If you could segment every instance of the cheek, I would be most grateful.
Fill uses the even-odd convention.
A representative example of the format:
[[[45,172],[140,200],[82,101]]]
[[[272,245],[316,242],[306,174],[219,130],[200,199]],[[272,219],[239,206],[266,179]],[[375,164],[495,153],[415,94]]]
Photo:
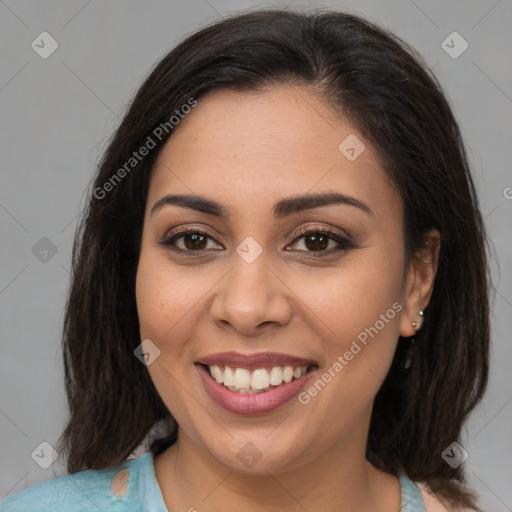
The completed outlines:
[[[148,339],[158,347],[159,355],[147,368],[158,392],[168,407],[173,409],[180,408],[179,403],[168,403],[169,399],[174,402],[179,393],[179,380],[184,378],[183,368],[178,362],[186,360],[189,355],[190,345],[186,343],[187,333],[191,328],[191,316],[189,312],[193,309],[194,295],[179,278],[179,274],[170,272],[168,262],[161,262],[150,249],[142,252],[137,272],[136,289],[136,297],[140,329],[141,340]]]
[[[150,339],[160,350],[159,356],[147,367],[147,369],[157,391],[168,409],[185,425],[189,423],[186,404],[187,393],[183,394],[183,385],[179,383],[185,381],[185,371],[181,361],[189,360],[191,356],[187,353],[191,346],[185,342],[188,333],[193,327],[191,311],[198,300],[196,294],[178,273],[172,271],[168,261],[162,261],[161,256],[150,249],[143,249],[140,256],[136,282],[136,296],[141,340]]]
[[[136,299],[141,332],[141,336],[153,339],[164,347],[181,339],[180,333],[185,332],[195,309],[209,288],[208,283],[203,280],[195,278],[189,273],[176,270],[165,257],[157,250],[147,249],[142,251],[137,272],[136,287]]]
[[[294,291],[312,313],[311,317],[316,318],[317,326],[324,338],[343,340],[351,339],[364,329],[373,325],[393,304],[401,299],[403,268],[403,260],[397,251],[385,253],[385,247],[376,245],[372,247],[363,249],[348,255],[337,268],[295,275],[293,279]],[[397,315],[393,315],[390,324],[398,324]]]
[[[325,357],[318,379],[327,373],[324,378],[330,382],[325,386],[325,400],[320,400],[317,405],[336,404],[346,410],[353,409],[354,414],[371,404],[391,365],[399,335],[403,260],[398,252],[385,256],[383,247],[376,246],[370,249],[365,249],[345,260],[341,266],[314,279],[310,277],[297,280],[297,295],[304,298],[304,311],[309,311],[309,317],[322,341]]]

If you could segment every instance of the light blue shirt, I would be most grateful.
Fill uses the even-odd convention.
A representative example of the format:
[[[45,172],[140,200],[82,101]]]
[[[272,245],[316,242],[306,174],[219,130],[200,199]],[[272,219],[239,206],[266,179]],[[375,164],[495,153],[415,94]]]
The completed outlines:
[[[94,511],[105,512],[109,511],[138,512],[168,512],[155,476],[152,453],[148,452],[138,458],[128,460],[115,468],[107,470],[88,470],[60,477],[28,488],[11,495],[0,502],[0,512],[90,512]],[[422,498],[418,488],[411,480],[401,473],[399,477],[401,486],[401,512],[426,512]],[[116,496],[111,489],[111,482],[115,475],[125,467],[130,472],[125,496]],[[191,503],[192,511],[195,503]],[[196,508],[201,509],[198,503]]]

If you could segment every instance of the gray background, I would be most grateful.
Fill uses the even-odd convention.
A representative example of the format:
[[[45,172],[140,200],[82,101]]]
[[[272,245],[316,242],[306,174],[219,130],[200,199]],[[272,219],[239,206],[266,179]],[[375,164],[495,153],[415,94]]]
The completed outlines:
[[[480,493],[482,505],[490,511],[512,511],[512,443],[511,439],[512,391],[509,363],[512,359],[512,285],[511,260],[512,176],[511,172],[512,74],[510,65],[512,6],[511,0],[453,1],[400,0],[386,1],[356,0],[332,2],[238,2],[226,0],[160,1],[0,1],[1,66],[0,79],[1,130],[0,147],[1,160],[0,219],[1,230],[0,321],[2,345],[0,361],[0,497],[64,473],[61,459],[44,470],[30,456],[42,441],[55,445],[66,418],[60,354],[60,333],[68,281],[73,234],[96,163],[134,91],[155,62],[188,33],[205,24],[233,12],[258,7],[332,7],[358,13],[394,31],[418,50],[438,76],[451,102],[466,141],[495,255],[492,265],[495,289],[493,312],[492,370],[489,393],[467,425],[463,445],[470,455],[465,463],[470,485]],[[43,60],[30,45],[44,30],[50,33],[60,46],[51,56]],[[467,50],[455,60],[446,53],[440,43],[455,30],[470,44]],[[58,252],[40,252],[49,246],[43,236],[51,240]]]

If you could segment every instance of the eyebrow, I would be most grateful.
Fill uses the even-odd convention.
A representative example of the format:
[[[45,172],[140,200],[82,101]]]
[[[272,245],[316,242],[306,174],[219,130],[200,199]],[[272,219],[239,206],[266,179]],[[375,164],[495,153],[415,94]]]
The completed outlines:
[[[303,211],[334,204],[340,204],[355,207],[372,216],[373,214],[372,210],[364,203],[358,199],[338,192],[326,192],[328,193],[308,194],[295,196],[283,199],[274,204],[273,210],[275,218],[282,218]],[[177,206],[192,209],[210,215],[223,218],[229,217],[229,208],[218,202],[203,196],[184,194],[170,194],[163,197],[156,202],[151,209],[150,216],[152,216],[159,210],[166,206]]]

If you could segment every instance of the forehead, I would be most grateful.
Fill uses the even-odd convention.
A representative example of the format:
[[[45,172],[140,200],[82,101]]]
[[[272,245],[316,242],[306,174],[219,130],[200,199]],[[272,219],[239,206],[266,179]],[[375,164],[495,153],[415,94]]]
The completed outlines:
[[[225,90],[213,91],[199,100],[198,104],[179,124],[159,155],[151,179],[148,204],[152,204],[164,194],[175,193],[206,195],[231,206],[230,210],[240,214],[249,209],[253,212],[256,205],[265,210],[281,198],[287,196],[336,190],[359,199],[383,213],[401,216],[400,199],[380,163],[378,154],[365,138],[310,87],[289,85],[258,92],[244,93]]]

